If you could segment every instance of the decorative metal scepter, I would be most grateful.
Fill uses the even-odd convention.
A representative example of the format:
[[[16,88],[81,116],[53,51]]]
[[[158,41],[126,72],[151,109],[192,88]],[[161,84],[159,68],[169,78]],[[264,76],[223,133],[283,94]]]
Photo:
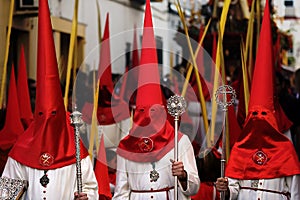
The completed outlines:
[[[225,178],[225,173],[226,153],[226,126],[227,128],[226,119],[228,108],[228,106],[230,106],[234,104],[236,98],[236,94],[234,89],[231,86],[227,85],[223,85],[218,88],[215,94],[216,102],[221,108],[222,106],[222,110],[224,113],[224,117],[223,122],[224,122],[222,138],[222,145],[221,164],[221,177]],[[221,192],[221,200],[225,200],[225,192]],[[231,95],[229,97],[231,98],[227,99],[227,95]]]
[[[180,116],[185,112],[186,106],[186,102],[184,98],[182,96],[174,95],[175,96],[171,96],[167,101],[167,105],[168,113],[175,118],[175,131],[174,144],[175,142],[174,149],[174,160],[177,161],[178,161],[178,126],[179,116]],[[177,200],[178,198],[178,178],[179,177],[175,176],[174,195],[174,200]]]
[[[81,117],[82,115],[78,110],[77,112],[77,108],[75,105],[74,112],[71,113],[71,123],[74,127],[75,137],[76,158],[76,169],[77,187],[78,193],[81,193],[82,191],[82,177],[80,153],[80,140],[79,129],[83,122]]]

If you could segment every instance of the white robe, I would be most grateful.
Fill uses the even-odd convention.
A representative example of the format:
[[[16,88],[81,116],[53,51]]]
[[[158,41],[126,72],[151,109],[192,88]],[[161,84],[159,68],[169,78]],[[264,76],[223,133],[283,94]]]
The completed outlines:
[[[134,200],[162,200],[166,199],[166,191],[160,192],[141,193],[131,192],[131,190],[148,190],[152,189],[155,190],[174,186],[175,180],[173,175],[172,177],[171,164],[170,159],[174,159],[174,149],[173,149],[164,156],[164,157],[155,163],[155,169],[159,174],[159,179],[155,182],[150,182],[150,173],[153,169],[151,163],[147,163],[135,162],[125,159],[121,156],[117,156],[117,166],[116,185],[113,200],[123,200],[127,199]],[[185,192],[178,181],[179,186],[178,191],[178,200],[183,200],[190,199],[190,196],[197,193],[200,185],[200,181],[196,165],[193,149],[191,144],[187,136],[184,134],[178,144],[178,155],[179,160],[183,162],[184,168],[187,172],[188,180],[187,188]],[[171,189],[168,193],[170,200],[174,199],[174,189]]]
[[[71,165],[56,169],[47,171],[49,182],[45,189],[40,183],[40,179],[44,174],[44,170],[40,170],[32,168],[26,166],[21,164],[15,160],[9,157],[6,164],[2,177],[6,177],[10,178],[17,179],[27,180],[29,184],[28,188],[26,192],[23,196],[22,200],[42,200],[46,197],[46,200],[74,200],[74,192],[77,191],[76,170],[76,164]],[[81,160],[82,178],[83,192],[87,193],[89,200],[98,200],[98,188],[91,161],[89,156]]]
[[[264,200],[287,200],[287,197],[281,194],[279,194],[257,190],[257,191],[245,189],[240,189],[240,187],[251,187],[251,180],[242,180],[230,179],[229,177],[228,182],[229,180],[230,200],[259,200],[257,199]],[[259,180],[257,188],[270,190],[282,192],[290,192],[291,196],[290,200],[300,200],[300,175],[296,175],[292,176],[280,178],[268,179],[263,179]]]

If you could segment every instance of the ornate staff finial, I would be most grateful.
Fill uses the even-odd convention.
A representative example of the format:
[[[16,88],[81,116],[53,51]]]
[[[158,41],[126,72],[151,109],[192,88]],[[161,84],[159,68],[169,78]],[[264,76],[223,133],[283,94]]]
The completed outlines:
[[[216,103],[221,107],[222,107],[223,111],[227,111],[228,106],[230,106],[234,104],[236,99],[236,93],[234,89],[231,86],[227,85],[223,85],[218,88],[215,94]],[[229,93],[230,97],[228,100],[227,96]]]
[[[83,123],[83,121],[81,117],[82,117],[82,115],[78,110],[77,112],[77,107],[75,104],[74,109],[74,111],[72,112],[70,116],[71,118],[71,124],[74,126],[80,127]]]
[[[186,102],[184,98],[184,97],[176,95],[172,96],[167,100],[167,106],[168,112],[171,116],[176,117],[180,116],[184,113],[187,106]]]

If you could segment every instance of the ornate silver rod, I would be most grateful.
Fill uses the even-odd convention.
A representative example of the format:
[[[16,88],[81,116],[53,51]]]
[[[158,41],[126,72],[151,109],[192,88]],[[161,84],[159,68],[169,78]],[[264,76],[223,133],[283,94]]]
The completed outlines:
[[[220,86],[217,90],[215,96],[217,104],[221,107],[223,112],[224,112],[223,126],[222,141],[222,145],[221,164],[221,177],[225,177],[225,173],[226,155],[226,132],[227,122],[226,118],[228,109],[228,106],[233,105],[235,101],[236,97],[236,95],[235,91],[231,86],[227,85],[222,85],[224,86]],[[225,200],[225,192],[221,192],[221,200]],[[227,95],[230,95],[230,97],[228,100]]]
[[[82,177],[81,164],[80,145],[80,136],[79,129],[83,122],[81,117],[82,115],[78,110],[77,112],[77,108],[75,105],[74,112],[71,113],[71,124],[73,125],[75,134],[75,139],[76,157],[76,171],[77,185],[77,189],[78,193],[81,193],[82,191]]]
[[[172,116],[174,117],[175,125],[174,147],[174,160],[177,161],[178,161],[178,126],[179,116],[180,116],[185,112],[186,106],[186,102],[184,98],[181,96],[176,95],[172,96],[168,99],[167,104],[168,113]],[[179,177],[175,176],[174,191],[174,200],[177,200],[178,198],[178,178]]]

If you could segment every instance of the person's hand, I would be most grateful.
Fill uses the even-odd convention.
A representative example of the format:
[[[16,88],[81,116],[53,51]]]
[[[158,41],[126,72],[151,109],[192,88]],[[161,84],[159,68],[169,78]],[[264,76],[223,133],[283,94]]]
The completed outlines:
[[[186,181],[187,179],[187,174],[185,170],[184,171],[184,166],[182,162],[183,161],[175,161],[171,159],[170,160],[172,164],[172,174],[173,176],[177,176],[180,182],[181,181]]]
[[[226,178],[221,178],[223,177],[219,178],[218,178],[216,182],[216,189],[220,192],[226,191],[225,192],[228,190],[228,179]]]
[[[88,198],[86,193],[81,193],[75,192],[74,195],[74,200],[88,200]]]

